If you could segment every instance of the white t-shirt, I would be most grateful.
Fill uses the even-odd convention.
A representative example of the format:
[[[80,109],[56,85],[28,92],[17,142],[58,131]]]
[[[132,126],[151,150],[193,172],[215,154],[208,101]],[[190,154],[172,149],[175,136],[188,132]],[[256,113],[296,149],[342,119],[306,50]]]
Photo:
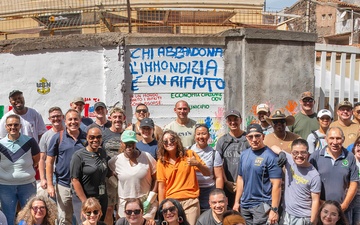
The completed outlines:
[[[199,149],[196,145],[195,143],[190,149],[195,151],[194,152],[206,163],[206,166],[210,169],[211,175],[209,176],[204,176],[200,171],[196,171],[199,187],[202,188],[211,187],[215,185],[214,174],[214,167],[218,167],[223,165],[223,162],[221,157],[218,151],[214,151],[212,147],[208,146],[204,149]],[[212,155],[215,154],[215,156]]]
[[[120,198],[140,198],[148,194],[149,191],[151,191],[152,175],[156,173],[156,162],[154,158],[150,154],[146,152],[142,152],[137,159],[138,164],[133,166],[130,165],[129,159],[125,157],[124,152],[112,158],[109,162],[109,168],[117,174],[118,182],[118,193]]]
[[[31,108],[27,108],[27,113],[23,115],[19,115],[21,120],[22,121],[20,121],[22,125],[20,133],[34,138],[38,144],[39,142],[38,136],[44,134],[47,130],[42,117],[36,110]],[[7,134],[7,132],[5,126],[6,122],[6,118],[10,115],[15,114],[13,110],[11,110],[8,112],[1,118],[0,123],[0,138],[4,138]]]

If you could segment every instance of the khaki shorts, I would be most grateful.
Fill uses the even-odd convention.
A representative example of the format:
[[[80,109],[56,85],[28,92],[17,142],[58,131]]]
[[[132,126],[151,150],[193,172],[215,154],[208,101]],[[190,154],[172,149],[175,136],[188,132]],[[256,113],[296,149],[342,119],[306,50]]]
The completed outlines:
[[[113,185],[116,183],[117,184],[117,178],[114,176],[111,177],[109,178],[106,178],[106,188],[108,196],[108,206],[113,206],[117,204],[118,202],[118,192],[117,185],[116,186]],[[114,179],[116,179],[116,181],[114,182],[109,181],[110,178],[112,179],[111,180],[115,181]]]

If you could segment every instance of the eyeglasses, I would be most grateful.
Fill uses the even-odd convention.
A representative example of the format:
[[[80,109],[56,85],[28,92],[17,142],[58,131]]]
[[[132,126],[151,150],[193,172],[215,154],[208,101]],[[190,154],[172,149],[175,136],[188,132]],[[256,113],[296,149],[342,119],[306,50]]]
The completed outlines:
[[[88,136],[89,140],[93,140],[98,139],[98,140],[102,139],[102,135],[94,136],[96,135],[90,135]]]
[[[142,113],[140,112],[146,113],[149,111],[146,109],[138,109],[137,108],[136,113]]]
[[[353,108],[349,107],[345,106],[347,107],[341,107],[337,109],[340,111],[348,111],[349,112],[353,110],[351,109]]]
[[[7,127],[15,127],[16,128],[20,126],[20,124],[19,123],[16,123],[12,124],[6,124]]]
[[[328,210],[324,209],[323,208],[322,213],[326,215],[324,216],[337,217],[340,215],[338,213],[334,212],[329,212]]]
[[[54,115],[50,117],[52,119],[59,118],[63,115]]]
[[[171,213],[175,213],[176,211],[176,206],[172,206],[168,208],[163,208],[161,211],[162,214],[165,214],[169,212]]]
[[[257,134],[253,135],[247,135],[247,139],[248,137],[251,141],[253,138],[258,139],[263,135],[260,134]]]
[[[287,120],[281,119],[277,120],[272,120],[272,122],[274,125],[279,123],[283,124],[287,122],[285,121]]]
[[[308,98],[304,98],[306,99],[301,100],[306,103],[307,102],[311,103],[314,102],[314,99]]]
[[[141,213],[141,209],[137,209],[133,210],[125,210],[125,214],[130,216],[131,215],[134,213],[135,215],[139,215]]]
[[[354,112],[358,113],[356,114],[360,114],[360,110],[358,110]]]
[[[94,211],[89,211],[85,213],[87,217],[88,216],[91,216],[91,214],[98,215],[99,214],[99,210],[92,210]]]
[[[164,144],[164,145],[168,145],[174,143],[175,142],[175,138],[171,138],[167,140],[163,140]]]
[[[306,151],[297,152],[299,151],[293,151],[290,153],[294,156],[298,156],[299,155],[304,156],[308,155],[308,152]]]
[[[43,211],[47,208],[44,206],[33,206],[35,207],[31,207],[34,212],[37,212],[38,210]]]

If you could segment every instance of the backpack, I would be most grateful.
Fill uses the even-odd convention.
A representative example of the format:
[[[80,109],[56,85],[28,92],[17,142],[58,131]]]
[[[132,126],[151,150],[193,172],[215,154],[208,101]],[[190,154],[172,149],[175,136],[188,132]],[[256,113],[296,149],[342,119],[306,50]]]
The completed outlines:
[[[324,137],[319,137],[315,130],[312,130],[311,132],[314,136],[315,137],[314,148],[315,150],[317,147],[317,145],[320,141],[320,139],[324,139]]]

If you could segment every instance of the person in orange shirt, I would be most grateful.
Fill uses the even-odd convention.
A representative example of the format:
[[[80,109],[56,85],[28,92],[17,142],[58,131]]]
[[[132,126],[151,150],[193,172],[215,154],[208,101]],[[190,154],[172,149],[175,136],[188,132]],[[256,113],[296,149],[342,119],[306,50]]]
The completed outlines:
[[[157,169],[158,193],[159,202],[162,202],[166,198],[172,198],[178,200],[183,207],[188,221],[191,225],[195,225],[196,221],[200,214],[200,209],[198,197],[199,195],[199,187],[196,175],[196,170],[200,171],[205,176],[210,176],[210,170],[195,152],[191,150],[184,149],[180,137],[173,131],[167,129],[159,141]]]

